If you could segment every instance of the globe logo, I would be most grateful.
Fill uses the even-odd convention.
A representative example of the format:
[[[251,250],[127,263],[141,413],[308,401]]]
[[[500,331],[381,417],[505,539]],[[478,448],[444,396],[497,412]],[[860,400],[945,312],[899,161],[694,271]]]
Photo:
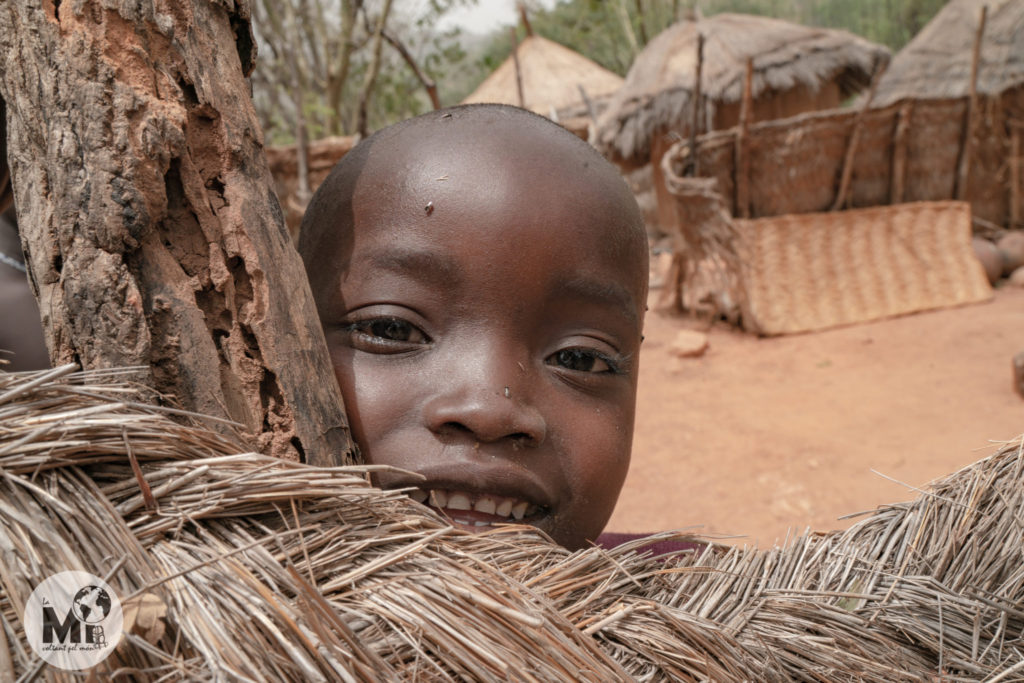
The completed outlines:
[[[93,585],[89,585],[80,589],[74,596],[72,605],[75,616],[83,623],[94,624],[102,622],[110,612],[111,606],[111,600],[109,595],[103,588]]]
[[[37,656],[50,665],[68,671],[90,669],[105,659],[120,642],[124,623],[124,614],[117,592],[103,579],[89,572],[70,570],[52,575],[37,585],[27,599],[23,613],[25,638]]]

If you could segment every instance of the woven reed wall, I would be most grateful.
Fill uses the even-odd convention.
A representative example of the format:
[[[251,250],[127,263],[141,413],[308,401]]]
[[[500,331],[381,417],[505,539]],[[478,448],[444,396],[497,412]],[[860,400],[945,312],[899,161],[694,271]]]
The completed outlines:
[[[914,201],[946,199],[953,197],[960,139],[965,114],[966,102],[962,100],[933,102],[929,101],[913,103],[908,144],[906,180],[906,201]]]
[[[829,210],[835,201],[847,148],[859,113],[855,108],[809,113],[790,118],[755,124],[749,128],[745,146],[750,166],[750,215],[755,218]],[[902,201],[935,201],[953,199],[962,133],[966,114],[966,99],[949,100],[910,101]],[[1014,92],[980,102],[967,196],[974,215],[1001,226],[1009,223],[1010,188],[1007,168],[1010,146],[1007,121],[1020,114],[1022,94]],[[863,112],[847,202],[852,208],[893,204],[895,141],[902,103]],[[736,128],[700,136],[698,140],[699,175],[715,177],[735,216],[741,214],[736,203]]]
[[[298,233],[305,207],[298,200],[298,158],[296,145],[269,146],[266,151],[271,172],[274,179],[275,189],[285,215],[285,221],[292,239],[297,241]],[[308,179],[311,192],[315,192],[334,166],[355,145],[355,138],[351,136],[327,138],[311,142],[307,148]]]
[[[749,310],[745,312],[744,327],[765,335],[805,332],[925,310],[988,300],[992,291],[970,245],[971,225],[970,206],[964,202],[945,201],[916,203],[828,213],[812,213],[735,221],[739,237],[742,274]]]

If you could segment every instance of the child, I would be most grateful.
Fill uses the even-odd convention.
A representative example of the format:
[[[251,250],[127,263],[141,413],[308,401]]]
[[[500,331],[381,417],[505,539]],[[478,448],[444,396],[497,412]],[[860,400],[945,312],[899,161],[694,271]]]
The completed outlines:
[[[385,488],[417,487],[415,498],[439,510],[459,526],[470,530],[515,520],[534,525],[570,549],[585,547],[598,538],[612,511],[630,463],[639,351],[647,291],[648,253],[644,226],[636,202],[617,171],[584,142],[547,119],[510,106],[473,105],[433,112],[386,128],[358,144],[335,168],[315,194],[302,222],[300,245],[355,438],[367,463],[391,465],[423,476],[381,473],[377,483]]]

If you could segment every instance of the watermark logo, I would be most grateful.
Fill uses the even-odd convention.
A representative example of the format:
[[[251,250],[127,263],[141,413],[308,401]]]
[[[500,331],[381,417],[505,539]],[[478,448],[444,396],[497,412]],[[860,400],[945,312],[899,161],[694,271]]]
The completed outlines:
[[[77,571],[65,571],[49,577],[35,588],[25,605],[24,622],[27,639],[33,650],[47,663],[65,670],[78,670],[91,668],[105,659],[119,642],[123,625],[122,607],[114,591],[101,579],[87,572]]]

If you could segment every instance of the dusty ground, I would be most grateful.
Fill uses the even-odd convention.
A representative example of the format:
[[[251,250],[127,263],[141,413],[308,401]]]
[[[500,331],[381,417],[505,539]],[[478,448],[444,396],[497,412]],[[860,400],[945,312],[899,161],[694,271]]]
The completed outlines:
[[[767,545],[793,531],[840,529],[856,520],[838,521],[838,517],[915,497],[909,486],[919,487],[995,451],[992,440],[1009,440],[1024,432],[1024,401],[1011,388],[1011,356],[1024,349],[1024,290],[1002,287],[989,303],[926,313],[812,334],[762,339],[716,327],[709,331],[710,347],[702,358],[682,359],[670,355],[668,346],[679,329],[693,326],[693,322],[649,313],[641,372],[632,468],[609,531],[649,531],[697,526],[702,534],[745,534],[734,542]]]

